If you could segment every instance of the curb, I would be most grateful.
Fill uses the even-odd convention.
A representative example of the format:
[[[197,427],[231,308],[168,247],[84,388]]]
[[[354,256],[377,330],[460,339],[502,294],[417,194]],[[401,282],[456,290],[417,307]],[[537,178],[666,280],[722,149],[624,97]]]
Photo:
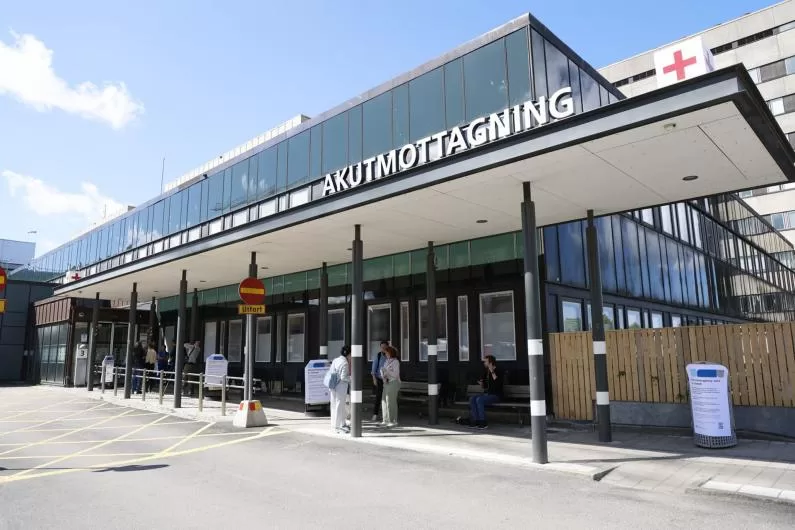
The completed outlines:
[[[795,506],[795,490],[789,490],[736,483],[729,483],[711,480],[709,480],[696,487],[687,489],[686,492],[696,494],[747,499],[757,501]]]

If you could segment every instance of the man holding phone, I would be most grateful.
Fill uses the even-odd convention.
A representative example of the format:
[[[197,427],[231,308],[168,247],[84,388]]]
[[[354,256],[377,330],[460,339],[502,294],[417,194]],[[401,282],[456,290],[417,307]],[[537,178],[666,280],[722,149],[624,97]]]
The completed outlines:
[[[496,361],[494,355],[486,355],[483,361],[485,370],[483,378],[478,381],[483,389],[484,393],[476,396],[472,396],[470,400],[470,425],[482,429],[487,428],[485,408],[498,402],[502,399],[503,389],[503,377],[498,373]]]

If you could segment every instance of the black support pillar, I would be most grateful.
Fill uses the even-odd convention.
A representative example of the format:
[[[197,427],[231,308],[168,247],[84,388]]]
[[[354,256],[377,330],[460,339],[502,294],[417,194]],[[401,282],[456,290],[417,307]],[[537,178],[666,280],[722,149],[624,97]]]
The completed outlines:
[[[426,273],[426,289],[428,324],[427,350],[428,372],[428,392],[429,424],[434,425],[438,424],[439,389],[437,371],[437,356],[438,352],[437,333],[435,255],[433,242],[428,242]]]
[[[199,340],[199,312],[198,293],[198,289],[194,288],[191,309],[190,333],[190,337],[189,341],[192,342]]]
[[[92,311],[91,325],[89,335],[89,351],[87,367],[87,391],[93,391],[93,380],[94,376],[93,372],[96,355],[98,328],[100,301],[100,294],[96,293]]]
[[[174,384],[174,395],[173,408],[181,408],[182,386],[182,381],[184,362],[184,352],[186,316],[187,288],[186,270],[182,270],[182,275],[179,286],[178,313],[176,331],[176,338],[174,348],[175,369]]]
[[[255,316],[249,313],[246,317],[246,340],[245,347],[244,390],[244,400],[249,401],[253,400],[253,379],[254,357],[254,346],[256,338],[255,321]],[[256,252],[251,252],[251,259],[248,271],[248,277],[253,278],[257,278],[257,271]]]
[[[363,269],[362,265],[363,257],[363,247],[361,237],[361,225],[355,225],[355,236],[352,246],[352,262],[353,266],[351,316],[351,360],[352,364],[351,373],[351,437],[362,437],[362,390],[364,363],[362,346],[363,342]]]
[[[591,316],[597,411],[598,432],[599,442],[610,442],[612,439],[610,413],[610,407],[604,322],[603,317],[603,302],[597,231],[594,222],[593,210],[588,209],[586,235],[591,297]]]
[[[524,276],[527,342],[530,394],[532,442],[532,458],[534,463],[544,464],[548,462],[548,455],[546,425],[545,378],[541,312],[540,285],[538,262],[537,233],[535,207],[531,197],[530,183],[523,183],[523,193],[524,199],[521,212],[524,253]]]
[[[133,361],[132,361],[135,338],[135,329],[137,321],[137,283],[133,283],[133,287],[130,296],[128,338],[125,359],[124,394],[124,398],[127,399],[131,398]]]
[[[148,334],[149,342],[156,344],[156,340],[155,331],[157,326],[156,309],[156,298],[152,297],[150,304],[149,315],[149,332]]]
[[[319,317],[319,357],[322,359],[328,359],[328,325],[327,321],[328,315],[328,275],[326,262],[323,262],[321,271],[320,282]]]

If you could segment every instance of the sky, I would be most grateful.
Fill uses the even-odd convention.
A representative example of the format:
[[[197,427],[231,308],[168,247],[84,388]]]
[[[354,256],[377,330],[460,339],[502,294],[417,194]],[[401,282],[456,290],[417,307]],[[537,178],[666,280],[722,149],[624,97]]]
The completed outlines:
[[[298,114],[316,115],[425,62],[524,13],[531,12],[590,64],[601,67],[769,5],[772,0],[668,0],[664,2],[639,2],[635,0],[501,1],[469,0],[366,0],[216,1],[206,0],[24,1],[0,0],[0,238],[36,241],[37,256],[65,242],[98,221],[106,211],[140,204],[159,194],[164,157],[165,183]]]

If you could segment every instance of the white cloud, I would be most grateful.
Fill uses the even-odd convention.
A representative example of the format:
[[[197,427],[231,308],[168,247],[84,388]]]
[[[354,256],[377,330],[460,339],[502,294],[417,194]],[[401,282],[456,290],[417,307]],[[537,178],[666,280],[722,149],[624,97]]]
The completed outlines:
[[[106,122],[116,129],[121,129],[144,111],[143,105],[132,97],[124,83],[106,83],[101,87],[87,81],[71,86],[55,72],[52,65],[53,52],[32,34],[19,35],[12,32],[15,43],[8,45],[0,40],[0,94],[6,93],[42,112],[55,108],[87,118]]]
[[[1,175],[6,179],[11,197],[20,198],[28,208],[38,215],[43,216],[76,216],[88,223],[99,221],[106,213],[124,211],[123,205],[109,197],[102,194],[94,184],[87,182],[80,183],[80,192],[64,192],[36,178],[19,174],[9,170],[4,170]]]

